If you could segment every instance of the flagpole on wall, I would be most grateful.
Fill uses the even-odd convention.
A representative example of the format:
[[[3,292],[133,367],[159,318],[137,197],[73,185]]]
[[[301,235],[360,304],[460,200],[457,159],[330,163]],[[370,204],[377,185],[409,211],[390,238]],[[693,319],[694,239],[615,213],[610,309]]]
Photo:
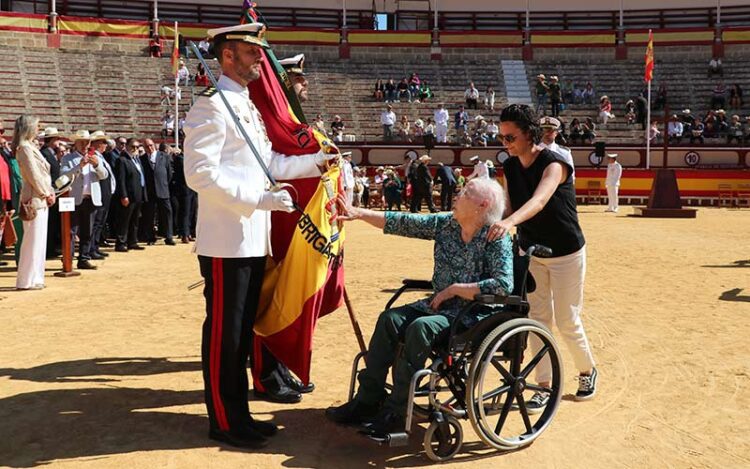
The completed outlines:
[[[645,127],[646,149],[646,169],[650,169],[650,146],[651,109],[651,84],[653,77],[654,60],[653,55],[653,35],[652,30],[649,30],[648,42],[646,54],[645,77],[647,84],[647,119]]]
[[[175,73],[175,103],[174,126],[173,130],[175,141],[175,147],[179,149],[179,101],[180,97],[179,84],[179,73]],[[174,39],[176,43],[178,40],[178,24],[175,20],[174,35]],[[177,43],[173,47],[179,47]],[[179,68],[179,61],[178,66]]]
[[[647,87],[647,111],[646,134],[646,169],[650,169],[650,139],[651,113],[651,82],[649,79]]]

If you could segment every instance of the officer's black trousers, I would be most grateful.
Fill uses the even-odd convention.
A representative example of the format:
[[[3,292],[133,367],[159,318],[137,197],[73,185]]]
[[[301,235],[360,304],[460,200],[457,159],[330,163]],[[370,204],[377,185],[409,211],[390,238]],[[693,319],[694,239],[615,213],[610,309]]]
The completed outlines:
[[[265,257],[243,258],[216,258],[199,256],[200,271],[205,281],[204,294],[206,301],[206,318],[203,325],[202,344],[202,364],[205,398],[211,429],[224,431],[237,431],[251,421],[248,403],[248,385],[247,364],[253,341],[253,330],[264,273]]]

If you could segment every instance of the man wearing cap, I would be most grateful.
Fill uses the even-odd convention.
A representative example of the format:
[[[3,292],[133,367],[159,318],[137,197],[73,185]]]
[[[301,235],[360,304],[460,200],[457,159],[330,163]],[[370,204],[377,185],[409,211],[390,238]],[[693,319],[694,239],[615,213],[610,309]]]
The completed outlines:
[[[50,172],[51,182],[53,185],[60,175],[60,163],[57,158],[56,151],[60,143],[62,136],[56,127],[49,127],[44,129],[43,135],[44,139],[44,143],[40,150],[45,159],[50,165]],[[53,258],[59,255],[61,247],[61,225],[57,198],[54,204],[49,208],[47,246],[46,252],[48,258]]]
[[[472,173],[466,179],[467,182],[475,178],[489,178],[489,171],[487,166],[485,162],[481,161],[479,156],[475,155],[468,160],[474,165],[474,169]]]
[[[571,150],[569,148],[559,145],[556,141],[561,125],[560,121],[553,117],[545,116],[540,119],[540,126],[543,131],[542,139],[540,146],[548,149],[564,158],[565,162],[569,164],[571,168],[574,168],[574,162]],[[570,176],[575,180],[575,175]]]
[[[90,254],[91,259],[101,259],[108,256],[109,254],[100,250],[100,243],[101,243],[105,225],[111,204],[112,196],[115,192],[116,188],[115,177],[112,167],[104,156],[107,146],[107,141],[109,138],[104,131],[99,130],[91,133],[91,145],[98,159],[108,172],[107,177],[100,179],[101,196],[102,204],[98,207],[94,216]]]
[[[254,420],[248,409],[248,379],[246,367],[253,340],[253,328],[267,257],[270,253],[270,210],[293,212],[293,199],[287,191],[271,190],[267,177],[237,126],[243,127],[264,164],[277,179],[293,179],[320,175],[318,165],[324,165],[329,157],[322,152],[290,158],[273,151],[258,110],[250,99],[247,87],[249,82],[260,78],[263,48],[267,48],[264,24],[249,23],[242,25],[208,30],[214,42],[213,50],[222,70],[217,89],[208,89],[196,101],[187,116],[185,124],[185,175],[187,183],[200,197],[195,251],[198,255],[201,274],[205,278],[206,318],[203,326],[202,363],[206,403],[209,419],[209,437],[238,447],[259,448],[278,430],[273,423]],[[228,109],[222,100],[222,94],[229,104]]]
[[[99,181],[108,177],[109,173],[97,155],[90,149],[90,133],[86,130],[79,130],[69,138],[74,142],[74,150],[62,159],[61,166],[61,175],[76,176],[70,188],[75,201],[76,208],[71,217],[71,251],[74,251],[74,245],[76,234],[79,239],[79,251],[77,269],[97,269],[90,261],[92,233],[95,210],[102,205],[102,193]]]
[[[438,211],[435,207],[432,198],[433,179],[427,166],[431,158],[429,155],[422,155],[418,160],[419,162],[413,182],[410,212],[417,213],[421,211],[422,200],[425,199],[431,213],[435,213]]]
[[[617,212],[619,208],[618,194],[622,172],[622,168],[620,164],[617,160],[618,154],[614,153],[607,153],[608,160],[607,173],[605,184],[608,196],[608,205],[607,212]]]
[[[285,70],[291,82],[292,87],[300,102],[303,103],[308,100],[308,83],[304,69],[304,62],[305,58],[304,54],[298,54],[296,56],[280,60],[279,63]]]

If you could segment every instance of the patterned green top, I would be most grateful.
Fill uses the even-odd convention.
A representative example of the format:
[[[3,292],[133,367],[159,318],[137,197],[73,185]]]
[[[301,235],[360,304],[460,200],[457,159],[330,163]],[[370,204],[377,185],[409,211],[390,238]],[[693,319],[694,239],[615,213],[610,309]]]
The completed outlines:
[[[434,240],[434,267],[432,281],[435,292],[441,291],[454,283],[476,283],[483,294],[510,294],[513,289],[513,258],[511,240],[509,234],[490,243],[486,239],[489,225],[483,226],[467,244],[461,238],[461,227],[451,214],[419,215],[394,212],[387,212],[384,233],[414,238]],[[443,302],[438,313],[451,317],[456,315],[469,301],[456,297]],[[432,312],[429,306],[430,299],[418,301],[410,306],[425,312]]]

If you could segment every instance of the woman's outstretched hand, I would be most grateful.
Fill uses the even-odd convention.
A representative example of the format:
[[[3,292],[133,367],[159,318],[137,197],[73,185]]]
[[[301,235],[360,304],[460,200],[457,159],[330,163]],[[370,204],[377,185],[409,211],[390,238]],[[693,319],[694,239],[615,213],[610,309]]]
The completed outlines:
[[[337,199],[337,205],[339,213],[337,219],[341,221],[348,221],[355,220],[361,218],[361,214],[359,210],[351,205],[347,199],[346,194],[342,193],[339,193]]]

